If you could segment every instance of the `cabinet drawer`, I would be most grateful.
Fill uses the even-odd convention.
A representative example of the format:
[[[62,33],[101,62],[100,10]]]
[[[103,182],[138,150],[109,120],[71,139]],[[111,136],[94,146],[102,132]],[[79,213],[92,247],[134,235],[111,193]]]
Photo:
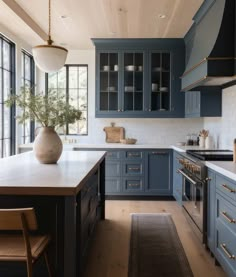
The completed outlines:
[[[143,165],[142,163],[138,163],[126,162],[128,163],[124,163],[123,168],[123,175],[126,176],[133,175],[131,176],[138,175],[142,175],[143,173]]]
[[[121,178],[106,178],[105,181],[105,192],[106,194],[113,193],[117,193],[121,191]]]
[[[138,151],[133,150],[129,151],[126,151],[125,154],[125,158],[128,159],[139,159],[143,158],[144,153],[142,151]]]
[[[230,231],[220,220],[217,220],[216,225],[216,257],[218,261],[219,261],[221,265],[228,274],[228,276],[236,276],[236,258],[235,260],[236,254],[236,238],[235,234]]]
[[[119,177],[121,174],[121,164],[120,162],[110,161],[106,163],[105,172],[105,176],[108,177]]]
[[[222,197],[217,194],[216,193],[217,211],[217,220],[219,220],[223,222],[230,230],[236,234],[236,207],[232,205]]]
[[[138,191],[142,192],[144,190],[143,185],[143,178],[131,178],[127,179],[124,179],[124,188],[123,186],[124,191],[129,192],[140,192]]]
[[[216,189],[221,192],[225,195],[226,195],[235,201],[236,199],[236,184],[229,179],[225,177],[218,175],[216,175]]]
[[[119,151],[108,151],[106,154],[106,160],[114,160],[122,158],[121,157],[121,152]]]

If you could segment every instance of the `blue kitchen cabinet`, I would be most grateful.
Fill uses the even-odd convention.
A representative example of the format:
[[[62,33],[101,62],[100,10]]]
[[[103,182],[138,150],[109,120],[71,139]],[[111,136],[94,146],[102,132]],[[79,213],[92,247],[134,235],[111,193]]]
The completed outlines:
[[[184,39],[93,39],[96,49],[96,117],[126,117],[130,118],[161,117],[184,117],[184,93],[180,92],[181,83],[179,78],[183,72],[185,56],[184,55]]]
[[[145,192],[148,194],[164,195],[168,195],[168,196],[172,195],[172,159],[171,150],[167,149],[152,149],[154,150],[147,151],[146,154],[146,160],[145,158],[146,166],[146,173]]]
[[[220,88],[214,87],[206,87],[199,91],[191,91],[185,92],[185,117],[189,118],[208,117],[218,117],[222,115],[222,92]]]
[[[182,175],[178,173],[178,169],[180,168],[179,159],[183,158],[182,157],[177,151],[173,151],[173,195],[177,202],[181,205],[182,205]]]
[[[207,185],[208,202],[207,207],[208,205],[207,212],[207,245],[211,252],[214,253],[215,253],[215,203],[216,199],[215,180],[215,174],[213,170],[208,169],[208,177],[209,179]]]
[[[118,150],[111,150],[107,152],[105,162],[106,160],[105,167],[105,194],[120,194],[122,190],[122,184],[120,176],[122,175],[122,156],[123,152]]]
[[[235,203],[236,198],[235,194],[236,188],[236,181],[233,180],[215,171],[208,169],[208,192],[207,225],[207,243],[210,250],[222,267],[227,274],[227,276],[234,277],[236,276],[236,261],[235,259],[236,253],[236,201]]]

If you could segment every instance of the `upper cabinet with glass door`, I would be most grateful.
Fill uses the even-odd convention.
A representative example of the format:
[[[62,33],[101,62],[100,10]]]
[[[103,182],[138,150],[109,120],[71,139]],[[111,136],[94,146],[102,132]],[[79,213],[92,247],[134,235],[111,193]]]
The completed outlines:
[[[99,108],[98,106],[99,111],[113,112],[117,112],[119,108],[119,101],[118,97],[119,85],[118,79],[119,75],[118,54],[119,53],[115,53],[109,52],[107,53],[100,53],[99,58],[99,91],[98,102]]]
[[[155,53],[151,53],[151,83],[150,88],[151,86],[151,94],[149,100],[150,105],[149,106],[149,111],[158,111],[162,112],[169,111],[171,108],[171,99],[170,95],[171,91],[171,62],[170,53],[162,52],[153,52]]]
[[[96,117],[144,117],[184,117],[184,93],[180,92],[181,86],[180,78],[184,71],[185,57],[185,48],[183,39],[93,39],[96,49]]]
[[[144,76],[143,72],[144,66],[144,56],[142,52],[124,52],[122,56],[123,58],[123,65],[124,67],[122,71],[123,73],[123,87],[122,91],[124,92],[122,97],[123,107],[121,111],[128,112],[128,111],[132,112],[143,111],[144,107]]]

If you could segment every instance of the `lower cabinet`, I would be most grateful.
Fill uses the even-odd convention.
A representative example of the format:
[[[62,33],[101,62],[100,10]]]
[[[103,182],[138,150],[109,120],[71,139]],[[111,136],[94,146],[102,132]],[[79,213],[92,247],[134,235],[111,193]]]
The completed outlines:
[[[132,195],[141,196],[172,196],[172,149],[121,149],[110,149],[104,148],[98,150],[107,151],[105,162],[106,162],[105,169],[105,194],[108,196],[127,196]],[[91,148],[84,149],[73,149],[76,151],[85,151],[96,150]]]
[[[208,204],[208,246],[214,255],[216,259],[220,264],[224,270],[227,274],[227,276],[234,277],[236,276],[236,208],[235,196],[236,188],[236,181],[230,179],[214,171],[208,170],[208,177],[211,178],[210,182],[208,185],[209,191]]]
[[[147,175],[146,173],[145,191],[147,194],[168,195],[172,195],[172,175],[170,171],[172,162],[172,156],[170,150],[166,149],[162,149],[158,150],[154,149],[146,152],[146,160],[145,158],[146,165]]]
[[[147,150],[143,149],[127,149],[123,150],[119,149],[117,150],[111,149],[113,150],[108,150],[106,160],[106,195],[172,195],[172,150],[168,149],[151,149]]]

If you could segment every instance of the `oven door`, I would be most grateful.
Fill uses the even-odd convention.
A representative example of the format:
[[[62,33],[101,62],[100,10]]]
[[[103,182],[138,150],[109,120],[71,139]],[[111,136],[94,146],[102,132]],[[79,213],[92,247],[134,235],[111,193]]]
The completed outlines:
[[[180,168],[179,172],[182,176],[183,191],[182,200],[182,204],[184,208],[188,214],[191,218],[193,222],[197,227],[202,234],[203,230],[203,183],[196,179],[194,179],[181,169]]]

